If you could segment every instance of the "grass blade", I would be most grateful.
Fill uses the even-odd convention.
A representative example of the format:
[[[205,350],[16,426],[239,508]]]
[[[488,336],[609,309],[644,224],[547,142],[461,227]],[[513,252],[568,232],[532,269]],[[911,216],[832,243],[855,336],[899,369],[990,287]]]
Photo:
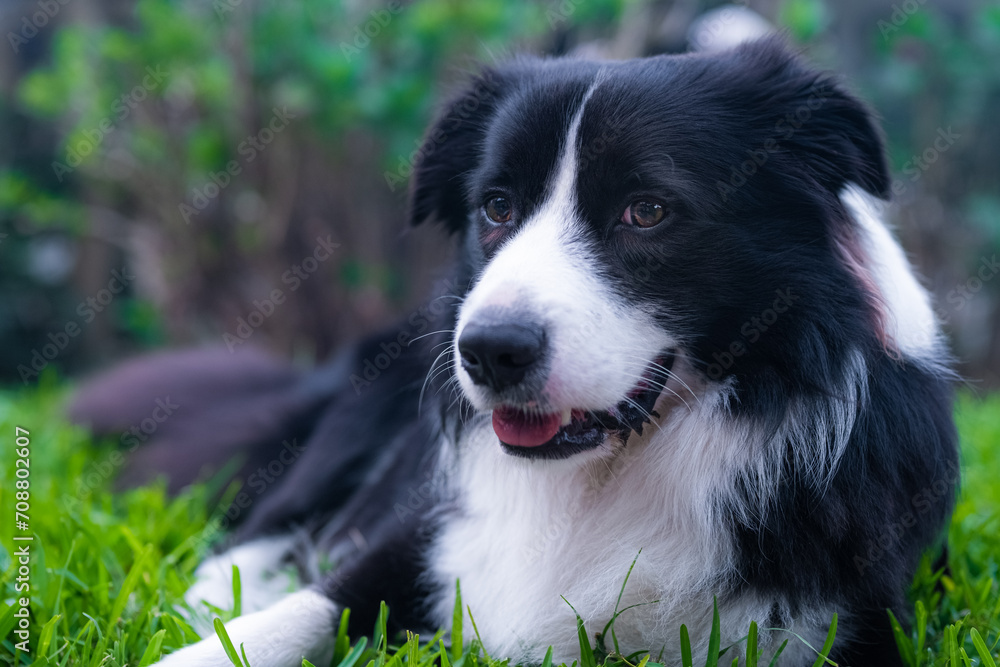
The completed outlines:
[[[232,564],[232,586],[234,603],[233,612],[233,618],[241,616],[241,580],[238,565]]]
[[[721,625],[717,602],[717,598],[713,596],[713,620],[710,634],[708,652],[706,667],[716,667],[720,656],[721,629]]]
[[[8,606],[1,602],[0,605],[5,608],[4,612],[0,615],[0,637],[7,637],[13,629],[16,623],[16,620],[14,615],[19,605],[13,604]]]
[[[780,646],[774,655],[769,663],[769,667],[775,667],[779,658],[781,654],[787,646],[789,641],[787,638]]]
[[[336,667],[354,667],[364,653],[367,646],[367,637],[361,637],[353,648],[345,656]]]
[[[908,667],[915,667],[915,661],[912,644],[899,622],[893,614],[891,610],[887,610],[892,628],[894,638],[901,657]]]
[[[970,628],[970,636],[982,662],[983,667],[996,667],[996,664],[991,654],[982,637],[976,628]]]
[[[583,619],[567,599],[563,597],[564,602],[573,610],[577,623],[578,638],[581,652],[580,659],[580,667],[596,667],[596,661],[592,647],[591,647]]]
[[[758,627],[755,621],[751,621],[750,627],[747,639],[746,662],[746,667],[757,667],[758,661]]]
[[[928,615],[926,608],[922,601],[917,600],[915,607],[915,624],[914,628],[916,633],[915,658],[916,667],[921,667],[924,657],[924,649],[926,638]]]
[[[111,623],[115,623],[121,616],[128,600],[138,583],[144,571],[145,561],[149,552],[148,546],[137,556],[129,573],[126,577],[123,583],[120,591],[114,602],[108,617]]]
[[[188,643],[196,642],[203,638],[198,635],[184,620],[170,614],[164,614],[161,618],[161,622],[168,631],[171,636],[172,642],[177,646],[182,646]],[[96,630],[100,631],[99,626]]]
[[[487,663],[491,663],[492,661],[483,643],[470,608],[467,608],[470,618],[470,622],[473,628],[479,648],[482,650]]]
[[[462,655],[463,645],[463,636],[462,632],[463,616],[463,609],[461,597],[460,581],[456,579],[456,595],[455,604],[453,612],[451,636],[451,642],[452,658],[453,662],[458,662]]]
[[[244,667],[239,655],[236,650],[220,618],[216,617],[213,623],[216,633],[220,639],[224,649],[232,664],[236,667]]]
[[[407,662],[412,667],[418,667],[419,663],[418,657],[419,649],[419,635],[407,631],[408,640],[407,643]]]
[[[631,574],[638,559],[641,554],[641,547],[630,565],[619,591],[614,610],[611,618],[608,623],[602,631],[602,637],[606,637],[609,629],[611,633],[615,653],[620,655],[621,652],[614,628],[614,624],[620,613],[619,608],[624,592]]]
[[[833,646],[836,634],[838,620],[838,616],[835,612],[832,617],[828,634],[821,651],[815,662],[813,663],[813,667],[821,667],[825,663],[832,665],[837,665],[833,661],[829,660],[828,656]]]
[[[154,634],[149,643],[140,660],[139,667],[146,667],[159,659],[162,651],[162,644],[167,631],[165,627]]]
[[[56,625],[62,616],[57,615],[52,617],[43,627],[39,637],[36,653],[39,657],[47,657],[49,648],[54,634]]]
[[[385,602],[381,601],[380,608],[373,634],[373,646],[375,650],[383,654],[387,653],[388,647],[387,624],[388,608]]]
[[[682,661],[682,667],[693,667],[693,659],[688,629],[683,623],[680,628],[680,642]]]
[[[957,637],[956,628],[954,624],[945,627],[945,637],[946,649],[948,653],[949,663],[949,667],[959,667],[959,661],[957,649]]]
[[[334,664],[342,660],[346,656],[350,649],[350,638],[348,635],[348,628],[350,612],[350,608],[345,608],[342,613],[335,642],[334,656],[332,662]]]

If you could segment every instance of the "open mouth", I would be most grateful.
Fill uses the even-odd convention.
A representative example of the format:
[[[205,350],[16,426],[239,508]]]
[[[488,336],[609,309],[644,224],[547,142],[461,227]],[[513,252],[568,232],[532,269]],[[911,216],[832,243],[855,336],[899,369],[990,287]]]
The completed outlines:
[[[653,409],[666,381],[666,374],[673,365],[674,354],[666,354],[659,357],[647,369],[639,383],[630,391],[627,398],[609,410],[589,411],[573,409],[550,413],[539,413],[526,410],[519,406],[501,406],[494,409],[492,419],[494,429],[505,451],[514,455],[531,458],[564,458],[601,445],[610,434],[617,434],[625,443],[633,430],[641,435],[644,425],[657,416]]]

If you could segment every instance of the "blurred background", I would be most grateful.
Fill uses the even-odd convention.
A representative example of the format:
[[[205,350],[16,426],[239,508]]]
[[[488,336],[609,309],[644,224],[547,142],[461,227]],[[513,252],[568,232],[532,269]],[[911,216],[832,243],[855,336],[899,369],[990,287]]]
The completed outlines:
[[[407,182],[420,137],[442,95],[479,63],[522,50],[552,54],[578,52],[617,58],[718,47],[772,25],[784,30],[815,62],[840,71],[881,116],[896,180],[892,218],[906,249],[927,280],[965,376],[983,390],[1000,386],[1000,29],[1000,4],[965,0],[753,0],[736,6],[698,0],[412,0],[0,0],[0,384],[36,384],[41,374],[74,375],[146,349],[211,342],[237,347],[251,342],[303,362],[326,358],[342,341],[418,312],[434,281],[443,275],[451,247],[441,230],[403,227]]]

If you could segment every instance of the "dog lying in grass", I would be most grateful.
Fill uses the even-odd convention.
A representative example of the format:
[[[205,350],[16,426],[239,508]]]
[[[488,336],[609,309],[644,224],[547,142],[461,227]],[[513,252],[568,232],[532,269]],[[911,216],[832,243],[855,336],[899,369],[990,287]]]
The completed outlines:
[[[576,614],[592,629],[613,622],[621,652],[649,651],[676,665],[682,623],[697,651],[709,649],[715,600],[722,647],[740,641],[754,620],[764,661],[788,639],[778,665],[811,665],[838,615],[837,642],[829,657],[842,665],[900,665],[885,609],[901,613],[918,558],[939,539],[952,507],[957,458],[946,353],[929,299],[882,218],[890,183],[881,136],[869,111],[830,74],[818,72],[770,38],[711,55],[662,56],[617,62],[522,57],[484,70],[447,104],[428,132],[411,179],[410,224],[436,220],[458,239],[458,259],[432,321],[408,322],[360,341],[314,372],[302,374],[256,352],[185,351],[138,360],[82,388],[73,413],[99,431],[114,431],[146,412],[152,397],[168,395],[189,408],[166,420],[132,458],[129,481],[164,472],[175,489],[238,456],[250,495],[229,549],[206,560],[188,597],[193,607],[232,605],[231,565],[241,568],[244,614],[227,627],[254,667],[288,667],[329,661],[341,611],[349,607],[351,632],[367,632],[385,600],[397,630],[449,628],[457,580],[486,650],[516,662],[541,663],[550,644],[556,662],[580,659]],[[207,627],[208,638],[162,659],[161,666],[228,665],[221,643]],[[936,484],[944,488],[932,500],[920,493]]]

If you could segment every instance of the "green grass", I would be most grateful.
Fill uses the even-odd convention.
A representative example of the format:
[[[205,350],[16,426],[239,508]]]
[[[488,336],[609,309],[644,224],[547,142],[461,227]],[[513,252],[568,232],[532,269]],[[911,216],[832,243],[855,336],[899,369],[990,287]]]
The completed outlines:
[[[64,391],[49,380],[38,389],[0,394],[0,465],[4,482],[0,491],[0,573],[0,639],[0,664],[105,667],[141,667],[198,638],[177,612],[194,569],[218,536],[212,528],[207,489],[200,486],[170,500],[159,485],[112,495],[109,487],[121,463],[111,442],[95,446],[85,431],[67,424],[60,413]],[[1000,592],[997,584],[1000,542],[1000,395],[981,400],[963,396],[956,410],[963,443],[963,491],[950,530],[950,574],[932,571],[928,561],[922,565],[911,590],[913,629],[897,631],[897,642],[908,666],[995,666],[1000,642]],[[342,622],[333,667],[507,667],[503,656],[489,656],[476,637],[473,610],[463,609],[460,596],[456,602],[454,646],[445,637],[387,636],[384,610],[370,638],[349,639]],[[621,655],[612,627],[586,628],[580,620],[578,627],[583,656],[578,667],[657,667],[656,654]],[[18,571],[15,549],[30,543],[30,657],[15,650]],[[14,524],[15,504],[16,426],[29,430],[30,469],[29,532],[19,531]],[[713,633],[709,656],[693,656],[685,646],[686,628],[675,640],[681,644],[684,665],[709,664],[715,652],[742,657],[747,665],[759,665],[755,649],[758,629],[755,623],[736,646],[720,647],[717,633]],[[823,664],[836,630],[835,619],[826,645],[817,648],[817,667]],[[235,665],[245,664],[239,646],[229,654]],[[34,535],[32,542],[14,541],[13,535]],[[233,615],[219,610],[223,622]]]

